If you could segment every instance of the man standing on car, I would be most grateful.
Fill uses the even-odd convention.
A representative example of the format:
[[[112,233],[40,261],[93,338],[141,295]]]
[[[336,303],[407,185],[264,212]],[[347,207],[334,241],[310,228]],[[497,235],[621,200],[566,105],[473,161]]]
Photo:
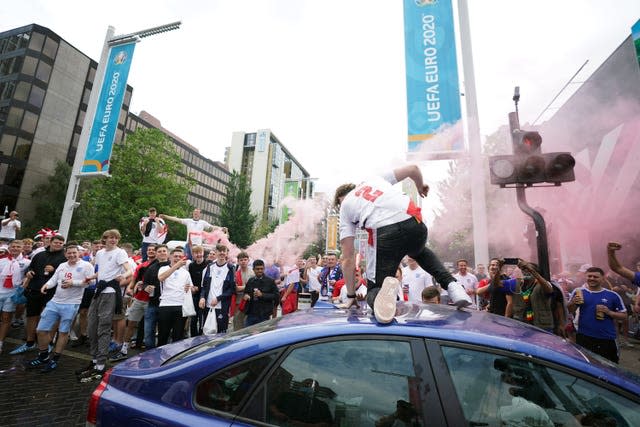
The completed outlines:
[[[245,311],[247,316],[246,321],[246,326],[250,326],[269,319],[272,313],[274,303],[279,297],[279,292],[274,280],[264,274],[265,268],[264,261],[258,259],[253,262],[253,268],[255,276],[249,279],[245,287],[243,298],[248,308]]]
[[[355,290],[355,249],[354,244],[356,229],[363,228],[369,235],[367,250],[367,278],[370,282],[368,288],[367,301],[379,323],[390,323],[395,315],[397,290],[399,282],[394,276],[403,257],[408,254],[443,287],[447,291],[454,304],[460,308],[472,304],[471,300],[463,288],[448,271],[437,257],[426,245],[428,231],[426,225],[422,220],[421,211],[408,196],[393,188],[394,184],[409,178],[414,182],[421,197],[426,197],[429,189],[423,181],[422,173],[416,165],[407,165],[357,185],[353,184],[342,184],[335,192],[334,205],[340,208],[340,236],[343,253],[343,272],[348,293],[345,306],[357,305]]]

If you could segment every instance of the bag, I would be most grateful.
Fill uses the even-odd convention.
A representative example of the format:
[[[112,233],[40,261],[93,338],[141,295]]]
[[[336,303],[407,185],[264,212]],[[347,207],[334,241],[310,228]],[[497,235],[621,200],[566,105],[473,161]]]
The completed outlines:
[[[13,303],[17,305],[22,304],[26,304],[27,300],[26,296],[24,294],[25,289],[21,286],[20,286],[18,287],[17,287],[13,295],[10,297]]]
[[[185,317],[191,317],[196,315],[196,312],[191,292],[185,292],[184,294],[184,298],[182,306],[182,316]]]
[[[205,322],[203,326],[203,335],[213,335],[217,334],[217,320],[216,315],[215,308],[210,308]]]

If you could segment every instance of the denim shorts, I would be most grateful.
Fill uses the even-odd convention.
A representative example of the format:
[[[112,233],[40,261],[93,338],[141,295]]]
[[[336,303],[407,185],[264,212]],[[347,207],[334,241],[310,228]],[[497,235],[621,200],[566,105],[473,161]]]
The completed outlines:
[[[9,293],[4,293],[0,294],[0,311],[5,312],[15,312],[15,304],[12,300],[11,297],[13,294],[13,292],[7,292]]]
[[[59,319],[60,323],[58,331],[62,333],[69,333],[74,318],[79,308],[79,304],[60,304],[53,301],[49,301],[41,314],[40,320],[37,327],[37,331],[51,331]]]

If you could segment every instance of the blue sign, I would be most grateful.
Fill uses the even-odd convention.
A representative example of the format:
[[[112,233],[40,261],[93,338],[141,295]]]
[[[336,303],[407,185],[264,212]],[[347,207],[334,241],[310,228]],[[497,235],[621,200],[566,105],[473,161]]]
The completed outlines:
[[[441,128],[453,125],[461,119],[461,113],[453,14],[451,0],[404,0],[405,50],[407,93],[408,135],[408,151],[416,151]],[[451,147],[437,147],[435,151],[456,151],[465,148],[462,140],[459,144],[453,143]]]
[[[109,52],[107,65],[97,105],[81,173],[100,172],[108,172],[110,159],[121,109],[126,91],[127,79],[134,50],[135,42],[111,47]]]
[[[634,44],[637,58],[639,65],[640,63],[640,20],[638,20],[632,27],[632,37]]]

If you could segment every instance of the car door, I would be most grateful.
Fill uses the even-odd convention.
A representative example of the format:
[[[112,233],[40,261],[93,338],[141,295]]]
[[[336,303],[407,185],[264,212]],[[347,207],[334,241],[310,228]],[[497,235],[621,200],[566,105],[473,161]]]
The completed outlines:
[[[443,342],[427,341],[427,347],[439,389],[442,395],[452,396],[442,403],[450,425],[496,426],[513,425],[527,425],[544,427],[593,425],[640,426],[639,398],[616,388],[605,382],[560,365],[509,352],[480,347]]]
[[[428,365],[424,342],[420,339],[381,335],[344,337],[310,341],[287,348],[269,370],[259,386],[244,405],[234,425],[269,425],[288,426],[292,425],[335,426],[366,427],[381,426],[444,426],[443,416],[433,377]]]

